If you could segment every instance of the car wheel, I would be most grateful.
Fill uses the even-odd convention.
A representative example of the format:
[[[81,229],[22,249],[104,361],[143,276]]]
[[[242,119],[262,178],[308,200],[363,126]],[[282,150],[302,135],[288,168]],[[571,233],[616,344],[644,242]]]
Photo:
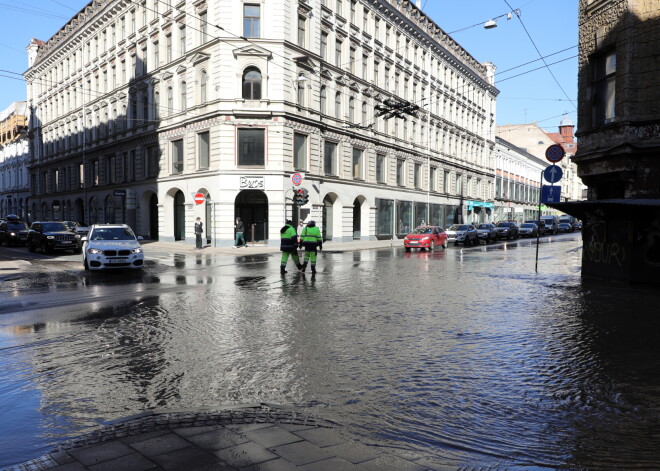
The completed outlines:
[[[89,266],[87,262],[86,257],[83,258],[84,270],[88,271],[89,270]]]
[[[76,248],[78,249],[74,249],[73,252],[75,254],[81,254],[82,252],[82,248]]]
[[[433,252],[435,248],[435,242],[433,241],[431,241],[429,247],[429,251]]]
[[[442,245],[443,250],[444,249],[447,249],[448,245],[448,243],[446,239],[445,240]]]
[[[34,252],[35,250],[35,248],[32,242],[29,242],[27,243],[28,249],[29,252]]]
[[[46,254],[50,252],[46,243],[47,242],[42,242],[41,246],[41,250],[42,254]]]

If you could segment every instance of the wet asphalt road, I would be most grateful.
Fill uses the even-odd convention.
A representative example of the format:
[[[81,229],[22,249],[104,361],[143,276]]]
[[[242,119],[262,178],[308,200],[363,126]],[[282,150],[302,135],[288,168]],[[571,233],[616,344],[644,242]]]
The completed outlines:
[[[291,405],[341,423],[352,439],[374,446],[431,451],[450,465],[516,469],[592,468],[649,469],[660,466],[660,453],[655,432],[660,415],[659,348],[655,339],[660,323],[651,306],[657,305],[658,295],[652,290],[594,286],[580,281],[581,242],[579,233],[541,239],[539,270],[535,273],[535,241],[523,240],[469,248],[451,247],[445,251],[405,253],[403,247],[321,254],[317,277],[291,270],[284,278],[279,275],[279,254],[228,255],[204,253],[175,254],[146,246],[147,266],[141,272],[84,272],[79,255],[42,256],[23,249],[0,248],[0,262],[21,253],[31,258],[26,270],[4,276],[0,288],[0,409],[6,411],[0,434],[13,437],[0,445],[0,465],[40,455],[49,445],[92,429],[100,422],[155,408],[208,407],[259,402]]]

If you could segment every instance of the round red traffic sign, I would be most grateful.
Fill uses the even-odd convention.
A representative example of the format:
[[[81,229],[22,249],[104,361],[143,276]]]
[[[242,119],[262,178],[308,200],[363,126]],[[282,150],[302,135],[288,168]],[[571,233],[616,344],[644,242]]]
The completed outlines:
[[[292,179],[292,183],[297,186],[301,184],[303,179],[302,175],[299,173],[294,173],[291,178]]]
[[[562,160],[565,155],[564,148],[559,144],[553,144],[546,149],[545,155],[547,160],[553,163],[556,163]]]
[[[200,193],[196,193],[194,196],[194,200],[197,205],[201,204],[205,202],[205,198],[204,194]]]

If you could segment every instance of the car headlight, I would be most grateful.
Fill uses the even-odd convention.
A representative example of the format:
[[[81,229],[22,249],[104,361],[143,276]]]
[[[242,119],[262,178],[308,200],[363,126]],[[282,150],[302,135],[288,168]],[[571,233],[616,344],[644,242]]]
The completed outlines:
[[[102,250],[95,248],[88,248],[87,251],[88,253],[93,254],[97,254],[102,253]]]
[[[75,237],[76,239],[80,239],[82,237],[78,234],[76,234]]]
[[[142,253],[143,251],[144,250],[140,247],[136,247],[138,248],[133,248],[131,252],[134,253]]]
[[[55,236],[50,235],[45,237],[48,239],[55,239]]]
[[[11,237],[15,237],[16,235],[16,233],[12,232],[10,234]]]

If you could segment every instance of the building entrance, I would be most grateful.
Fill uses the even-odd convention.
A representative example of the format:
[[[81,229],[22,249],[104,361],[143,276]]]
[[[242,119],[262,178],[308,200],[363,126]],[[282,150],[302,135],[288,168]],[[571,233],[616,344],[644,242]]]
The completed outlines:
[[[235,218],[240,217],[244,225],[244,236],[247,242],[261,242],[267,239],[269,234],[268,223],[268,199],[265,193],[259,190],[243,190],[237,196],[235,200]]]
[[[183,192],[179,191],[175,194],[174,201],[174,238],[176,241],[181,240],[185,240],[185,197]]]

